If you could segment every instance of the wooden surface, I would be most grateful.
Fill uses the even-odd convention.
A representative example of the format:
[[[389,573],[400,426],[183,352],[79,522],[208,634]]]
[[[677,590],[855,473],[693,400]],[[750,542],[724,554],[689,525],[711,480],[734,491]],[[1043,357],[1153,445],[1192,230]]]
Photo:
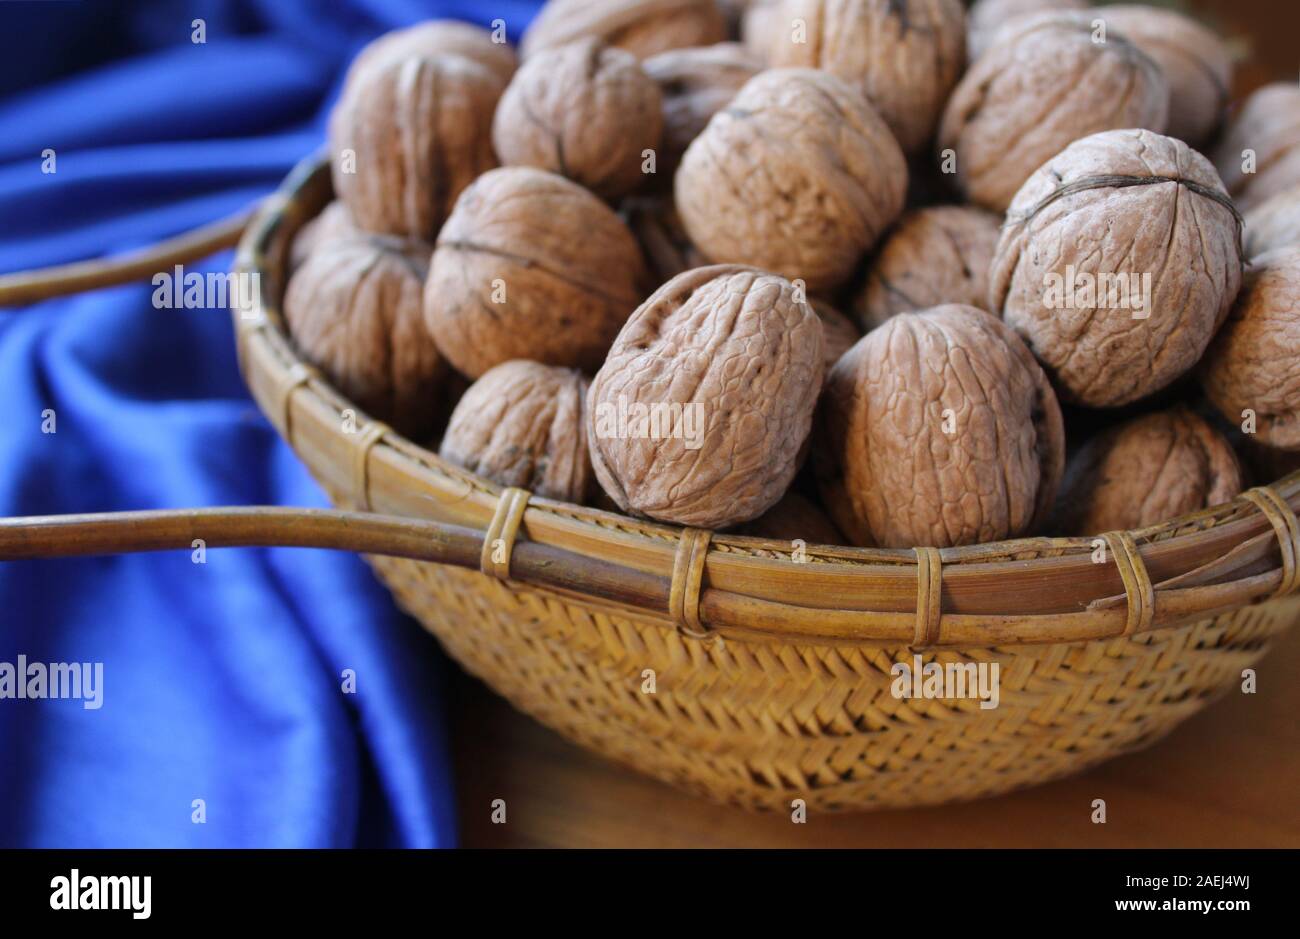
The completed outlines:
[[[793,824],[788,815],[757,815],[708,803],[593,756],[518,713],[471,678],[458,674],[453,705],[455,756],[463,844],[468,847],[1210,847],[1300,847],[1300,630],[1291,630],[1257,666],[1258,690],[1253,696],[1233,692],[1179,727],[1171,736],[1144,751],[1120,757],[1080,776],[982,802],[928,809],[843,815],[811,815],[805,825]],[[1090,820],[1093,799],[1106,800],[1108,823],[1099,826]],[[506,824],[491,823],[492,801],[506,800]]]

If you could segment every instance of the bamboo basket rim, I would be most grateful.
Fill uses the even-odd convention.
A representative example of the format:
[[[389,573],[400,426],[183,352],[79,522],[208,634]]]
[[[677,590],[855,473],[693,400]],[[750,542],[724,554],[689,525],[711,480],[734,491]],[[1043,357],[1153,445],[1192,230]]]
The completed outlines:
[[[564,551],[649,587],[656,598],[618,605],[623,613],[672,619],[687,636],[805,644],[889,644],[916,648],[1009,646],[1104,639],[1173,627],[1291,592],[1298,586],[1300,472],[1226,503],[1139,530],[1089,537],[1033,537],[966,547],[910,550],[808,545],[798,554],[794,543],[689,529],[552,500],[508,490],[458,468],[361,412],[298,355],[280,311],[283,275],[293,235],[330,200],[332,192],[327,156],[319,151],[303,160],[257,211],[239,243],[234,271],[257,276],[261,288],[232,308],[240,367],[253,395],[279,431],[318,477],[361,509],[470,527],[491,536],[512,520],[504,568],[484,560],[482,570],[507,579],[510,544],[518,536]],[[554,582],[546,587],[558,597],[606,604]],[[341,432],[350,411],[360,431]]]

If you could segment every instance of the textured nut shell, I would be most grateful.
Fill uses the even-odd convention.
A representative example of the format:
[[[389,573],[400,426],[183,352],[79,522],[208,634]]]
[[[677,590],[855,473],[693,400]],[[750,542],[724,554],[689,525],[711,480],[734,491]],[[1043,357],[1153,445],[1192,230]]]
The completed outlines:
[[[784,0],[779,16],[773,17],[767,57],[773,67],[808,67],[825,69],[861,90],[888,125],[905,152],[913,154],[922,150],[932,137],[947,98],[960,77],[965,63],[965,12],[959,0]],[[796,39],[793,23],[806,24],[806,33]]]
[[[515,51],[508,43],[494,43],[491,32],[479,26],[459,20],[432,20],[382,34],[364,47],[349,66],[345,84],[351,83],[364,71],[378,69],[403,59],[455,55],[475,61],[491,70],[504,84],[510,81],[517,64]]]
[[[689,271],[660,288],[631,316],[592,383],[588,401],[588,434],[596,476],[604,489],[622,509],[668,522],[711,529],[724,528],[756,518],[777,503],[794,477],[823,379],[822,330],[809,305],[797,302],[794,286],[776,275],[734,266],[720,266]],[[690,449],[682,438],[616,437],[602,423],[622,399],[629,405],[699,404],[702,410],[704,431],[699,449]]]
[[[502,164],[531,166],[559,173],[609,200],[632,192],[645,182],[643,151],[659,149],[663,134],[663,104],[659,86],[647,75],[634,55],[591,39],[582,39],[562,47],[537,53],[524,64],[502,96],[493,121],[493,142]]]
[[[557,175],[530,168],[510,167],[487,172],[465,191],[439,236],[425,293],[426,321],[445,357],[464,375],[476,378],[495,365],[518,357],[591,371],[598,367],[609,345],[641,298],[646,275],[639,248],[627,227],[611,209],[585,189]],[[499,300],[498,286],[505,289],[503,304]]]
[[[1268,199],[1246,214],[1244,222],[1246,254],[1249,258],[1280,248],[1292,245],[1300,245],[1300,184]]]
[[[439,451],[440,457],[501,485],[523,488],[541,497],[581,504],[585,501],[592,485],[584,412],[587,382],[579,371],[515,359],[491,368],[468,389],[453,412]]]
[[[1054,535],[1090,535],[1148,527],[1193,511],[1230,501],[1244,487],[1241,467],[1228,441],[1203,419],[1184,406],[1165,411],[1147,415],[1110,429],[1089,441],[1069,463],[1062,486]]]
[[[1246,409],[1256,412],[1256,438],[1263,444],[1285,450],[1300,450],[1300,325],[1300,247],[1291,246],[1254,258],[1232,312],[1207,352],[1201,376],[1206,396],[1232,424],[1241,424]]]
[[[843,536],[826,515],[817,505],[797,492],[790,491],[779,502],[760,517],[735,529],[736,534],[787,542],[801,541],[808,545],[837,545],[843,542]]]
[[[334,190],[362,229],[432,241],[461,191],[480,174],[497,165],[491,142],[491,117],[504,85],[490,70],[470,60],[450,55],[444,58],[407,58],[374,70],[367,69],[344,92],[331,116],[329,133]],[[355,172],[345,172],[344,151],[355,152]]]
[[[715,115],[705,130],[689,147],[676,176],[676,206],[691,240],[713,261],[746,264],[805,281],[811,292],[836,287],[850,276],[859,260],[901,211],[907,187],[907,170],[902,153],[887,127],[861,94],[830,74],[819,71],[782,69],[763,72],[747,83],[729,107]]]
[[[341,393],[370,414],[417,438],[429,432],[436,420],[440,386],[447,367],[424,327],[420,297],[428,263],[428,247],[418,251],[392,240],[360,234],[320,244],[288,282],[283,309],[290,332],[307,361],[320,368]]]
[[[967,43],[968,59],[973,61],[992,45],[1001,29],[1013,20],[1030,15],[1046,12],[1084,10],[1090,5],[1084,0],[977,0],[971,6],[967,14]]]
[[[972,307],[945,305],[923,312],[897,315],[861,340],[831,370],[818,420],[819,442],[814,448],[825,503],[838,527],[857,543],[887,547],[956,546],[1016,537],[1036,527],[1051,507],[1064,465],[1064,435],[1059,407],[1047,379],[1022,342],[1002,322]],[[954,433],[944,433],[945,411],[952,410]]]
[[[1107,43],[1094,43],[1088,23],[1068,14],[1046,14],[1034,18],[1034,24],[995,44],[970,67],[947,103],[938,136],[940,150],[953,149],[956,154],[956,180],[969,200],[996,211],[1005,211],[1019,188],[1038,167],[1076,139],[1114,128],[1145,128],[1160,132],[1166,124],[1169,101],[1168,85],[1156,63],[1116,33],[1108,35]]]
[[[1282,450],[1259,443],[1254,437],[1243,435],[1238,442],[1239,449],[1245,463],[1250,470],[1256,482],[1260,484],[1271,484],[1294,472],[1300,471],[1300,450],[1292,451]]]
[[[646,72],[658,85],[663,97],[664,119],[663,149],[658,173],[670,180],[687,147],[704,130],[712,116],[728,104],[748,80],[761,71],[763,66],[745,47],[737,43],[722,43],[713,46],[674,50],[648,58],[643,64]]]
[[[359,233],[345,205],[337,199],[330,202],[318,216],[305,223],[299,230],[293,240],[290,252],[290,270],[296,270],[319,245],[344,237],[353,236]]]
[[[623,211],[648,263],[654,283],[661,284],[688,270],[711,264],[690,240],[670,198],[645,198],[630,200],[624,204]]]
[[[1259,88],[1246,100],[1237,116],[1230,122],[1212,159],[1241,211],[1248,211],[1273,196],[1300,183],[1300,86],[1290,82],[1279,82]],[[1246,149],[1255,153],[1254,173],[1245,173],[1243,153]]]
[[[1102,133],[1077,141],[1035,173],[1015,197],[991,270],[990,308],[1021,334],[1069,400],[1095,407],[1124,405],[1164,388],[1195,365],[1233,302],[1241,283],[1240,237],[1236,218],[1228,207],[1188,187],[1194,185],[1227,196],[1211,164],[1182,142],[1146,131],[1125,130]],[[1081,286],[1081,274],[1150,275],[1150,316],[1140,320],[1119,303],[1066,308],[1047,287],[1050,274]],[[1021,220],[1060,187],[1114,175],[1171,180],[1151,185],[1093,188],[1056,199],[1027,221]]]
[[[741,42],[756,57],[766,62],[771,38],[778,22],[784,22],[781,9],[783,0],[750,0],[741,18],[740,31]]]
[[[972,206],[936,206],[907,212],[883,243],[869,267],[867,279],[854,304],[854,313],[865,328],[874,328],[893,315],[951,302],[984,308],[988,305],[989,270],[999,238],[1002,218]]]
[[[1193,146],[1205,143],[1221,125],[1227,107],[1232,78],[1232,61],[1227,48],[1221,39],[1196,21],[1175,11],[1140,5],[1120,5],[1100,8],[1091,15],[1104,19],[1108,29],[1115,28],[1154,60],[1163,72],[1170,91],[1170,102],[1166,133]]]
[[[638,199],[624,206],[632,229],[647,259],[652,275],[657,283],[665,283],[680,274],[709,264],[685,233],[671,201],[660,199]],[[812,298],[811,304],[823,326],[823,347],[827,370],[860,338],[861,333],[855,323],[828,303]]]
[[[548,0],[522,37],[521,54],[526,58],[548,48],[554,48],[584,37],[594,37],[630,52],[642,59],[672,49],[708,45],[727,40],[727,25],[723,12],[713,0]]]
[[[855,324],[847,317],[829,304],[821,300],[813,299],[811,305],[821,322],[823,330],[823,352],[827,372],[861,337],[861,333]]]

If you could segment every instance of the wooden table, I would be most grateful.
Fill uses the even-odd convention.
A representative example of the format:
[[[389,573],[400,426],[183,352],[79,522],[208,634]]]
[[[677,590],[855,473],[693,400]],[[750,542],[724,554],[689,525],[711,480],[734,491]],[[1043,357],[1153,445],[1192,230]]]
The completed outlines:
[[[1258,668],[1259,690],[1255,695],[1232,694],[1179,727],[1170,737],[1143,752],[1120,757],[1080,776],[984,802],[930,809],[811,817],[805,825],[794,825],[786,815],[761,816],[717,806],[611,764],[576,747],[520,714],[467,676],[457,680],[453,719],[463,844],[480,847],[1300,847],[1300,629],[1280,639]],[[1244,60],[1237,69],[1238,95],[1271,80],[1295,80],[1300,68],[1294,38],[1300,30],[1300,5],[1282,0],[1189,0],[1183,5],[1230,38]],[[1109,822],[1097,826],[1090,821],[1092,800],[1106,799]],[[491,824],[492,800],[506,799],[507,824]]]

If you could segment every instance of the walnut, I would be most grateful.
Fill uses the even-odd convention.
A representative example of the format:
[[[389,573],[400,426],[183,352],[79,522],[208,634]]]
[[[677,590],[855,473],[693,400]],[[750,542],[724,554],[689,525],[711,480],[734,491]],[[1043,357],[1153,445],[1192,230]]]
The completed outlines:
[[[802,541],[806,545],[837,545],[843,542],[843,536],[826,515],[816,504],[794,491],[789,491],[779,502],[760,517],[734,529],[735,534],[787,542]]]
[[[1237,444],[1243,459],[1258,483],[1270,484],[1300,470],[1300,450],[1294,451],[1282,450],[1259,443],[1253,436],[1242,435]]]
[[[861,337],[861,333],[856,325],[846,316],[827,302],[817,299],[811,299],[810,304],[820,321],[823,329],[823,344],[824,360],[827,372]]]
[[[1060,408],[1047,378],[1023,343],[1004,323],[972,306],[944,305],[923,312],[898,314],[862,339],[831,370],[819,415],[814,453],[825,504],[837,525],[857,544],[896,547],[967,545],[1019,536],[1036,528],[1051,508],[1064,464],[1064,436]]]
[[[579,371],[514,359],[489,369],[467,390],[453,412],[439,452],[442,458],[504,486],[516,486],[546,498],[575,503],[586,501],[592,482],[584,413],[587,381]]]
[[[1087,0],[975,0],[967,15],[967,45],[968,57],[972,62],[991,46],[1000,30],[1013,20],[1032,14],[1065,10],[1083,10],[1089,6]]]
[[[1267,199],[1245,215],[1244,223],[1246,256],[1251,258],[1275,249],[1291,245],[1300,245],[1300,185],[1296,185]]]
[[[1232,77],[1232,61],[1226,45],[1217,35],[1190,18],[1177,12],[1143,5],[1119,5],[1100,8],[1092,14],[1133,42],[1162,69],[1170,91],[1168,122],[1164,133],[1197,147],[1211,138],[1220,126],[1228,103]]]
[[[1038,167],[1076,139],[1114,128],[1144,128],[1161,132],[1167,122],[1169,88],[1157,64],[1121,35],[1110,33],[1105,43],[1095,42],[1086,18],[1064,14],[1043,14],[995,44],[969,68],[950,99],[939,128],[938,147],[956,153],[956,183],[969,200],[999,212],[1005,211],[1019,188]]]
[[[1062,487],[1053,534],[1084,536],[1147,527],[1196,510],[1228,502],[1243,489],[1242,469],[1229,442],[1202,418],[1183,405],[1169,410],[1146,415],[1108,430],[1092,438],[1069,462]]]
[[[644,152],[659,149],[663,135],[663,103],[659,88],[630,53],[588,38],[533,55],[521,68],[502,97],[493,121],[493,142],[503,165],[533,166],[563,175],[609,200],[625,195],[644,184]]]
[[[1002,218],[972,206],[937,206],[907,212],[883,243],[869,267],[866,282],[854,301],[854,313],[866,329],[874,328],[895,314],[923,309],[945,303],[957,303],[984,308],[988,303],[988,273],[999,238]]]
[[[671,199],[661,198],[630,199],[624,204],[623,211],[649,265],[654,282],[661,284],[688,270],[711,264],[690,240]]]
[[[960,77],[965,63],[965,12],[959,0],[784,0],[778,16],[773,17],[767,49],[769,63],[775,67],[809,67],[825,69],[860,89],[886,122],[905,152],[915,155],[930,142],[947,98]]]
[[[621,219],[592,193],[558,175],[524,166],[490,170],[465,190],[438,238],[425,293],[426,322],[445,357],[463,374],[475,379],[500,362],[521,358],[591,371],[598,367],[608,347],[643,295],[647,275],[637,243]]]
[[[811,292],[832,288],[849,279],[862,256],[901,211],[907,186],[907,170],[903,155],[888,128],[860,93],[827,72],[803,69],[779,69],[762,72],[745,85],[730,106],[716,114],[686,152],[676,177],[676,206],[691,240],[713,261],[747,264],[804,281]]]
[[[515,51],[508,43],[495,41],[491,32],[476,25],[462,21],[444,19],[427,21],[385,33],[368,43],[357,55],[348,70],[344,85],[354,82],[362,72],[379,68],[409,58],[422,58],[456,55],[473,60],[493,71],[503,84],[509,82],[517,66]]]
[[[588,399],[588,435],[596,478],[623,510],[668,522],[711,529],[725,528],[759,517],[781,498],[795,475],[823,378],[822,330],[809,304],[799,302],[794,285],[779,276],[737,266],[717,266],[688,271],[661,287],[629,319],[593,381]]]
[[[291,334],[306,360],[319,368],[341,392],[371,415],[414,437],[426,436],[438,418],[439,391],[446,372],[445,363],[425,328],[422,313],[421,294],[428,265],[430,246],[361,233],[320,243],[288,282],[283,311]]]
[[[990,308],[1023,335],[1069,401],[1093,407],[1121,406],[1163,389],[1194,366],[1222,322],[1241,284],[1240,223],[1211,164],[1181,141],[1138,129],[1100,133],[1077,141],[1040,168],[1015,197],[990,272]]]
[[[456,56],[428,58],[405,58],[374,69],[366,68],[344,91],[331,116],[329,132],[334,189],[360,227],[376,232],[432,240],[461,191],[478,175],[497,164],[491,141],[491,117],[504,85],[494,73],[474,61]]]
[[[740,25],[740,36],[742,44],[756,57],[766,62],[770,42],[778,23],[785,22],[781,9],[783,0],[749,0],[742,15]]]
[[[1258,441],[1268,446],[1286,450],[1300,450],[1300,356],[1295,352],[1300,346],[1300,246],[1288,246],[1254,258],[1232,312],[1207,352],[1200,375],[1206,396],[1232,424],[1241,424],[1249,433],[1251,423]]]
[[[319,215],[305,223],[299,230],[293,240],[290,252],[290,271],[296,270],[319,245],[343,237],[354,236],[360,232],[353,221],[347,207],[337,199],[330,202]]]
[[[747,81],[762,70],[762,64],[743,46],[736,43],[724,43],[712,46],[668,51],[644,60],[644,69],[658,85],[663,96],[665,128],[662,153],[658,169],[660,176],[670,180],[688,146],[704,129],[711,117],[729,103]]]
[[[642,59],[670,49],[709,45],[727,39],[727,24],[723,12],[713,0],[548,0],[522,37],[521,52],[525,59],[545,49],[553,48],[585,37],[595,37],[632,53]]]
[[[645,199],[632,201],[626,208],[630,225],[650,265],[651,271],[657,282],[664,283],[683,273],[709,264],[687,237],[671,201],[656,199]],[[814,298],[809,302],[822,324],[824,357],[828,370],[862,335],[854,322],[825,301]]]
[[[1300,183],[1300,86],[1290,82],[1279,82],[1261,87],[1247,99],[1235,119],[1231,121],[1212,157],[1227,188],[1242,211],[1248,211],[1274,195]]]

